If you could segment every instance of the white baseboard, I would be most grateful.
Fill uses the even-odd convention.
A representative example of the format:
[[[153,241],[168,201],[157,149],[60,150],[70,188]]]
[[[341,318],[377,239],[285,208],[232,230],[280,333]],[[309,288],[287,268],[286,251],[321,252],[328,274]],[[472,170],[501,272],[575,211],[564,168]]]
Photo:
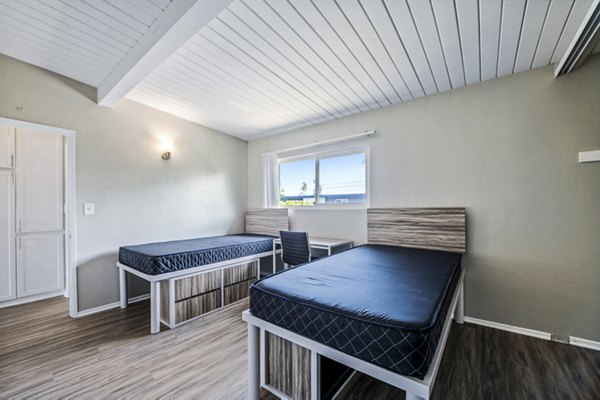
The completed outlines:
[[[539,331],[526,328],[518,327],[500,323],[465,316],[463,321],[470,323],[483,326],[524,335],[538,338],[547,340],[551,340],[551,334],[546,332]]]
[[[551,340],[551,333],[525,328],[479,319],[465,316],[464,319],[465,322],[488,327],[523,335],[547,340]],[[569,336],[569,344],[576,346],[600,351],[600,342]]]
[[[116,308],[120,307],[120,302],[115,302],[104,305],[84,310],[78,312],[76,318],[82,317],[94,314]],[[146,300],[150,298],[150,294],[146,294],[138,296],[129,299],[129,304],[138,302]]]
[[[600,342],[591,340],[574,337],[570,337],[570,344],[577,346],[586,348],[598,351],[600,351]]]
[[[21,298],[0,302],[0,308],[10,307],[13,306],[20,305],[51,298],[61,296],[67,297],[65,290],[61,290],[32,296]]]

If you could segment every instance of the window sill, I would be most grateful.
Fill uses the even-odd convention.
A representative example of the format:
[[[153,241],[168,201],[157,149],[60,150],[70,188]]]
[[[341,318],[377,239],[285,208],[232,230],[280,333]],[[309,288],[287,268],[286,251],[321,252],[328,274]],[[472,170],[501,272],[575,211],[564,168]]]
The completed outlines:
[[[334,205],[328,206],[324,205],[316,206],[297,206],[277,207],[274,208],[286,208],[290,210],[300,210],[305,211],[303,210],[318,211],[328,211],[345,210],[343,211],[352,210],[367,210],[370,206],[363,204],[354,206],[350,205]]]

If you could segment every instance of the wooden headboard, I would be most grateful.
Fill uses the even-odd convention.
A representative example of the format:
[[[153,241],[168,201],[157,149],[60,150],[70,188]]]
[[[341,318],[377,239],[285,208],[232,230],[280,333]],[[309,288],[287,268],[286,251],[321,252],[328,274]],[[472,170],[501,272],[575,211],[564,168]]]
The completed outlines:
[[[246,210],[245,219],[245,232],[251,234],[257,234],[275,236],[279,237],[279,231],[283,230],[285,231],[289,230],[288,208],[277,208],[275,209],[252,209]]]
[[[463,254],[466,250],[466,208],[370,208],[367,212],[368,243],[448,251]]]

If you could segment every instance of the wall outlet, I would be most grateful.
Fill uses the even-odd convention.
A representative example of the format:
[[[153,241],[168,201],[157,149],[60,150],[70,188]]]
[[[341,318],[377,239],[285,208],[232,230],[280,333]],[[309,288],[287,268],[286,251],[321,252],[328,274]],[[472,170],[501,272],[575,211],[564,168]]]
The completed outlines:
[[[84,203],[84,215],[87,216],[91,216],[95,215],[95,204],[93,203]]]
[[[551,341],[569,344],[570,342],[570,336],[566,335],[562,335],[554,333],[551,333]]]

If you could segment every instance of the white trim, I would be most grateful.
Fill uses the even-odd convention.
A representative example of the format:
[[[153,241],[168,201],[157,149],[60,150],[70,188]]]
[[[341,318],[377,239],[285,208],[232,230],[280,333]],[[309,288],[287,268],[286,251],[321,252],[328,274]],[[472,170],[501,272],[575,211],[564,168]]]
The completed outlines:
[[[586,29],[595,12],[596,8],[600,6],[600,0],[594,0],[567,50],[555,68],[554,73],[555,78],[562,74],[569,74],[581,57],[583,53],[585,58],[590,53],[586,53],[586,50],[594,38],[595,33],[598,29],[598,25],[593,28],[593,32],[586,32]],[[568,61],[569,64],[564,72],[563,69]],[[580,40],[585,41],[580,44]],[[574,59],[570,58],[574,55]]]
[[[600,351],[600,342],[598,341],[594,341],[575,337],[571,337],[570,340],[570,344],[576,346],[590,349],[598,351]]]
[[[336,138],[323,140],[319,141],[315,141],[309,144],[301,145],[282,149],[274,151],[269,151],[262,154],[265,155],[276,154],[281,153],[298,150],[315,147],[328,144],[332,144],[336,143],[365,137],[369,137],[377,132],[374,130],[368,131]]]
[[[0,117],[0,124],[7,125],[18,128],[33,130],[39,132],[64,136],[65,140],[64,148],[66,153],[64,157],[65,162],[64,169],[65,183],[66,187],[64,200],[66,205],[65,234],[65,288],[64,295],[69,298],[69,313],[72,318],[76,317],[78,311],[77,284],[76,268],[77,260],[76,205],[76,131],[68,129],[8,118]]]
[[[526,328],[518,327],[500,323],[465,316],[464,319],[465,322],[488,327],[496,329],[510,332],[542,339],[549,340],[551,339],[551,334],[549,333]]]
[[[61,290],[25,297],[11,300],[0,302],[0,309],[3,308],[25,304],[41,300],[49,299],[50,298],[62,296],[67,297],[66,290]]]
[[[152,72],[166,59],[176,51],[230,4],[233,0],[180,0],[171,2],[150,28],[126,55],[112,72],[97,88],[98,104],[109,107],[113,106]]]
[[[579,152],[578,159],[579,163],[600,161],[600,150],[594,150],[596,151],[591,151]]]
[[[26,121],[0,117],[0,124],[20,128],[34,130],[38,132],[50,133],[64,136],[69,137],[73,137],[76,135],[76,131],[72,130],[35,123]]]
[[[464,321],[468,323],[484,326],[491,328],[510,332],[514,333],[551,341],[551,333],[525,328],[499,323],[480,319],[471,317],[464,317]],[[571,336],[569,336],[569,344],[594,350],[600,351],[600,342]]]
[[[76,316],[78,318],[98,313],[106,311],[112,309],[120,307],[120,301],[92,308],[81,311],[78,312]],[[139,302],[150,299],[150,294],[146,294],[138,296],[128,299],[129,304]]]

